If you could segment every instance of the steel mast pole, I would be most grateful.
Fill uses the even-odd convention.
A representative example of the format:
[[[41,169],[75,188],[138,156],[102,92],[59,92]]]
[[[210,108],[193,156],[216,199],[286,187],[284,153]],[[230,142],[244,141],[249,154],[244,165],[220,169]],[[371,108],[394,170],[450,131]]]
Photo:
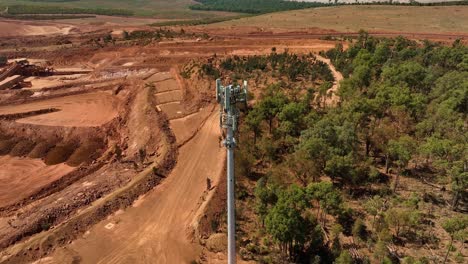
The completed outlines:
[[[227,151],[227,194],[228,238],[228,264],[236,264],[235,222],[235,184],[234,161],[234,151],[236,144],[234,133],[236,133],[239,113],[237,106],[238,103],[243,103],[247,107],[247,83],[245,80],[243,87],[230,85],[226,86],[222,86],[220,78],[216,82],[216,98],[221,107],[220,112],[220,126],[222,129],[226,129],[226,136],[223,143]]]
[[[227,154],[227,198],[228,232],[228,264],[236,264],[236,254],[235,231],[235,191],[234,168],[234,153],[235,143],[234,139],[232,126],[228,125],[227,130],[226,144]]]

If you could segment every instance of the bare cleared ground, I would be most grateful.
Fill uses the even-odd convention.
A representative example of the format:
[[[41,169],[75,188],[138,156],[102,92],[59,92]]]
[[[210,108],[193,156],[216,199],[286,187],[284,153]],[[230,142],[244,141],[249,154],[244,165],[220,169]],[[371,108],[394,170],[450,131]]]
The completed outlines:
[[[67,96],[46,100],[12,106],[4,106],[0,107],[0,115],[21,113],[50,108],[58,108],[60,111],[52,113],[28,117],[17,120],[20,123],[24,123],[51,126],[61,126],[70,127],[77,126],[84,127],[101,125],[111,120],[117,116],[117,106],[119,103],[118,99],[109,92],[95,92],[76,95]]]
[[[74,27],[69,25],[64,24],[60,24],[40,22],[27,22],[16,20],[12,20],[4,19],[0,18],[0,37],[15,36],[36,36],[40,35],[61,34],[69,34]]]
[[[177,144],[181,145],[185,143],[192,138],[193,135],[198,132],[200,124],[203,124],[212,113],[217,110],[214,105],[210,105],[200,109],[200,111],[186,116],[181,118],[170,120],[170,124],[171,128],[176,136]]]
[[[0,194],[0,207],[2,207],[19,201],[29,196],[39,189],[57,180],[66,174],[74,170],[74,168],[62,163],[56,165],[48,166],[40,159],[23,158],[7,156],[0,156],[0,190],[3,190]]]

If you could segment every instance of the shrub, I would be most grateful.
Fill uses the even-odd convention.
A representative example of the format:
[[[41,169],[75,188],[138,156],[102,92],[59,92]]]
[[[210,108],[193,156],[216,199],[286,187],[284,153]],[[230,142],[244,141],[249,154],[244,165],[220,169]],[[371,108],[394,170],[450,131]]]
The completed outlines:
[[[353,238],[359,241],[361,240],[365,240],[366,234],[367,233],[365,224],[364,223],[361,219],[357,219],[354,224],[352,230]]]
[[[138,156],[141,163],[145,162],[147,153],[146,154],[146,149],[142,148],[140,148],[138,152]]]
[[[352,257],[347,250],[346,251],[342,251],[338,258],[336,259],[334,263],[337,264],[350,264],[354,263]]]
[[[7,57],[3,56],[0,56],[0,66],[2,66],[6,65],[7,61]]]
[[[204,64],[201,69],[202,71],[205,75],[213,77],[213,79],[216,79],[220,77],[221,75],[220,71],[210,63],[208,64]]]
[[[463,263],[464,261],[464,257],[462,253],[460,252],[458,252],[456,253],[454,258],[457,263]]]
[[[45,231],[49,230],[52,225],[52,224],[46,221],[41,221],[43,222],[40,222],[41,229],[44,231]]]
[[[337,217],[337,221],[343,228],[343,234],[347,235],[348,236],[352,234],[352,232],[354,221],[353,213],[352,209],[348,207],[349,208],[346,208],[339,213]]]
[[[217,219],[212,219],[210,222],[210,226],[212,231],[215,232],[217,232],[219,227],[219,220]]]

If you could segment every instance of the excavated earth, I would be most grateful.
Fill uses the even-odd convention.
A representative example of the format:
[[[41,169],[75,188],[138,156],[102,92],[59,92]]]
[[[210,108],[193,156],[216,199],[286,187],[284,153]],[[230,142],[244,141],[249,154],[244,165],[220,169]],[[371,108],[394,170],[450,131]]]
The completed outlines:
[[[71,75],[30,78],[31,86],[21,89],[0,90],[0,227],[0,263],[22,263],[40,260],[36,263],[188,263],[203,256],[204,249],[198,242],[200,238],[207,238],[213,231],[210,226],[211,218],[222,218],[225,193],[223,179],[225,154],[220,144],[219,118],[213,91],[215,82],[200,78],[183,78],[180,71],[187,62],[195,63],[217,56],[268,54],[274,46],[280,52],[284,50],[299,53],[317,52],[334,47],[337,42],[320,40],[309,35],[293,34],[251,36],[245,31],[233,36],[224,36],[222,29],[215,38],[172,39],[143,45],[125,42],[105,45],[95,45],[89,40],[108,33],[98,28],[93,32],[79,34],[63,25],[46,24],[50,34],[63,33],[68,35],[8,37],[0,39],[0,55],[6,55],[9,59],[27,58],[31,61],[47,61],[48,65],[62,71],[83,71]],[[217,255],[211,260],[208,254],[207,262],[220,263],[225,259]],[[24,29],[33,34],[45,34],[32,27]],[[207,177],[211,180],[214,188],[206,190]],[[335,78],[342,78],[335,72]]]

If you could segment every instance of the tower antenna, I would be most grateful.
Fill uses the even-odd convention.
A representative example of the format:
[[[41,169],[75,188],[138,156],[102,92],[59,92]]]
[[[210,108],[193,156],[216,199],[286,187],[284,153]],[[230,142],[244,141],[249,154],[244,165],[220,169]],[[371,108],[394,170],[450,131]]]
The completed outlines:
[[[238,85],[235,86],[231,84],[227,86],[223,86],[220,79],[216,79],[216,97],[217,101],[220,105],[220,127],[226,131],[225,137],[223,143],[227,150],[227,198],[228,232],[228,264],[236,264],[236,258],[235,227],[235,195],[234,162],[234,151],[236,144],[235,135],[238,126],[239,110],[238,108],[240,104],[246,107],[247,103],[247,81],[244,81],[242,86]]]

